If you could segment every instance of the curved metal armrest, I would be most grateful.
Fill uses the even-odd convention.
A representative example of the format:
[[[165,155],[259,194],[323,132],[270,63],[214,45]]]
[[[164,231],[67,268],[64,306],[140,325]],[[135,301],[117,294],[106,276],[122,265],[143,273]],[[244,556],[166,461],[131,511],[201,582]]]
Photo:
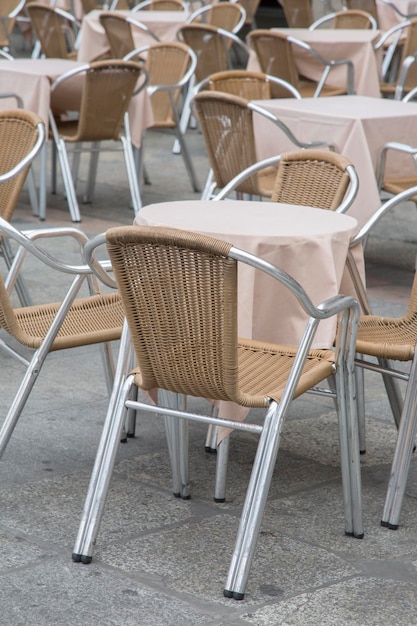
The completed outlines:
[[[281,159],[281,155],[277,155],[262,160],[244,169],[238,174],[215,196],[210,200],[215,201],[219,201],[224,199],[244,181],[251,176],[264,169],[278,164]]]
[[[42,122],[37,123],[38,137],[34,146],[26,155],[17,165],[7,172],[0,174],[0,184],[5,182],[15,177],[23,170],[30,165],[33,160],[39,152],[45,142],[46,136],[45,124]]]
[[[109,267],[107,263],[103,264],[96,259],[95,254],[96,249],[101,246],[106,244],[106,233],[101,233],[88,242],[85,247],[85,259],[89,266],[92,272],[102,282],[109,287],[117,289],[118,287],[116,283],[105,270]]]
[[[395,91],[394,100],[401,100],[403,95],[404,88],[411,66],[417,62],[417,53],[413,54],[415,55],[410,55],[404,59],[403,63],[402,63]]]
[[[403,97],[402,100],[404,102],[408,102],[412,100],[416,97],[417,97],[417,86],[416,86]]]
[[[74,76],[87,71],[91,65],[88,63],[86,63],[81,66],[77,68],[72,69],[66,72],[55,79],[51,85],[51,93],[63,82]]]
[[[312,23],[307,29],[311,31],[314,30],[322,25],[322,24],[327,22],[333,20],[334,16],[335,16],[335,12],[333,12],[325,15],[319,18]]]
[[[20,0],[20,1],[12,11],[7,15],[2,18],[5,19],[11,19],[17,17],[21,11],[25,8],[26,0]]]
[[[333,149],[333,145],[325,141],[319,141],[303,142],[299,141],[288,127],[280,120],[268,110],[258,105],[253,102],[248,102],[248,108],[257,113],[265,117],[271,121],[286,134],[287,137],[297,146],[301,148],[309,148],[326,146]]]
[[[405,21],[395,25],[388,30],[383,33],[374,46],[374,49],[377,50],[383,46],[393,35],[397,33],[402,34],[399,32],[411,25],[411,21],[406,20]]]
[[[77,31],[80,30],[81,26],[81,22],[72,14],[65,10],[55,6],[54,10],[56,13],[70,22],[71,22]]]
[[[387,152],[391,150],[404,153],[409,155],[414,158],[417,167],[417,160],[416,162],[417,152],[417,148],[409,145],[398,142],[388,142],[383,145],[378,154],[376,170],[376,177],[378,189],[381,189],[383,181],[384,175]]]
[[[350,248],[365,241],[374,225],[390,210],[399,204],[417,195],[417,186],[414,186],[394,196],[381,205],[380,207],[362,227],[352,240],[350,243]]]
[[[224,38],[229,39],[234,43],[243,51],[249,56],[251,51],[251,48],[235,34],[220,27],[219,27],[215,30],[217,30],[219,34],[223,36]]]
[[[307,51],[314,56],[316,60],[320,62],[324,67],[323,73],[315,93],[315,98],[319,95],[323,87],[332,68],[345,65],[347,70],[347,93],[350,95],[354,94],[354,68],[353,63],[350,59],[326,60],[313,48],[309,44],[291,36],[286,39],[291,43],[300,47]]]

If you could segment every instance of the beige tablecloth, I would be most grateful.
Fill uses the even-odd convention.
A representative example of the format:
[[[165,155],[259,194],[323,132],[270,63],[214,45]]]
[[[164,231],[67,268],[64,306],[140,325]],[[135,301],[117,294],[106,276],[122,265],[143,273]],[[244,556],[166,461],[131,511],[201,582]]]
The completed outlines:
[[[388,30],[404,19],[391,7],[387,5],[380,0],[376,0],[377,13],[379,26],[381,30],[385,31]],[[417,13],[417,0],[392,0],[392,2],[405,16],[413,13]]]
[[[354,88],[356,94],[376,97],[380,96],[379,82],[382,59],[382,50],[375,53],[373,46],[380,36],[380,31],[376,31],[353,29],[319,29],[312,31],[305,29],[281,28],[272,30],[284,33],[307,43],[313,48],[326,60],[350,59],[354,67]],[[323,72],[324,66],[309,53],[297,46],[293,46],[296,63],[300,73],[310,79],[319,80]],[[346,66],[332,69],[327,81],[328,83],[337,86],[347,86],[347,73]],[[248,64],[248,69],[260,71],[259,65],[255,53],[251,53]]]
[[[189,14],[187,11],[145,11],[131,13],[124,11],[114,11],[114,13],[122,15],[130,15],[136,20],[143,23],[162,41],[172,41],[176,40],[176,34],[178,30],[185,22]],[[81,38],[77,56],[78,60],[85,61],[91,61],[104,53],[109,52],[109,46],[104,30],[99,21],[100,11],[92,11],[83,18],[81,30]],[[136,32],[132,29],[136,48],[137,47],[151,43],[155,40],[140,32]]]
[[[360,183],[358,195],[348,213],[355,217],[360,225],[366,222],[379,206],[380,202],[375,175],[378,151],[388,141],[404,142],[417,146],[417,103],[405,103],[387,99],[358,96],[338,96],[326,98],[282,99],[257,101],[257,103],[270,111],[289,127],[298,139],[304,141],[326,140],[335,146],[335,150],[350,159],[357,169]],[[295,146],[268,120],[256,114],[254,119],[257,150],[259,160],[287,150],[294,150]],[[416,172],[412,160],[397,156],[387,158],[387,174],[394,175]]]

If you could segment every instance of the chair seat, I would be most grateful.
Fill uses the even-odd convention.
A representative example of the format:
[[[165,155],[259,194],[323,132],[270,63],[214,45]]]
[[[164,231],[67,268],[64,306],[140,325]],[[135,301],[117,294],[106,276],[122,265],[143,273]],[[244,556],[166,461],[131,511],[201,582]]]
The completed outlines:
[[[303,97],[314,97],[315,93],[317,89],[317,83],[305,79],[301,79],[297,85],[297,87]],[[347,95],[347,90],[343,87],[333,86],[326,84],[321,88],[320,97],[326,97],[341,95]]]
[[[412,187],[416,186],[417,182],[417,178],[412,176],[408,177],[401,177],[393,179],[388,178],[384,178],[383,183],[383,189],[389,193],[391,193],[395,195],[404,191]],[[413,196],[410,200],[417,203],[417,196]]]
[[[286,385],[297,353],[297,349],[258,341],[240,338],[238,346],[238,358],[239,376],[238,385],[240,394],[239,403],[243,406],[253,408],[267,408],[271,397],[278,403]],[[310,351],[294,397],[297,397],[321,381],[334,373],[334,352],[330,350],[318,349]],[[136,374],[135,383],[138,387],[142,387],[142,377],[138,367],[134,372]],[[188,395],[196,395],[188,388],[182,391]],[[230,396],[219,398],[212,398],[222,400],[230,400]]]
[[[120,338],[124,317],[124,310],[118,293],[112,293],[76,299],[70,308],[50,350],[54,350],[116,340]],[[32,348],[38,348],[42,342],[58,310],[60,303],[52,303],[15,309],[15,314],[21,327],[19,338],[22,344]]]
[[[369,315],[361,319],[359,326],[357,341],[357,352],[381,358],[403,361],[409,361],[413,359],[417,337],[417,316],[406,316],[399,318],[392,318],[373,315]]]

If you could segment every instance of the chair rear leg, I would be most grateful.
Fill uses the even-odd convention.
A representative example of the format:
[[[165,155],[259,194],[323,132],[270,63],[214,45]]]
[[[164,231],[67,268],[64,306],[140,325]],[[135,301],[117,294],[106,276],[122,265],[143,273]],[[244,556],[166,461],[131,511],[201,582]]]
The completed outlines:
[[[67,196],[67,200],[72,221],[76,222],[80,222],[81,220],[74,184],[71,172],[71,169],[66,149],[64,140],[60,138],[57,144],[58,157],[60,162],[65,190]]]

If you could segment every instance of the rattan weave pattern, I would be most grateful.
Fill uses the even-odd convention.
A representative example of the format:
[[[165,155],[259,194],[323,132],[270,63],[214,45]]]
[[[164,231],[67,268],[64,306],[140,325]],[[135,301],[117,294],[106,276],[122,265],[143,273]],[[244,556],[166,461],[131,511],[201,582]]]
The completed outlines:
[[[192,396],[232,401],[246,407],[266,407],[271,397],[278,400],[285,385],[296,354],[296,348],[237,338],[237,264],[227,256],[230,244],[197,234],[169,229],[137,226],[111,229],[107,232],[107,246],[124,305],[139,366],[135,383],[144,389],[160,388]],[[313,350],[310,354],[295,395],[300,394],[333,372],[334,354],[331,350]],[[199,250],[189,249],[193,243]]]
[[[345,157],[330,151],[308,149],[283,153],[279,165],[274,190],[272,196],[272,201],[309,206],[331,210],[335,210],[341,204],[349,185],[349,176],[346,172],[346,167],[352,163]]]

